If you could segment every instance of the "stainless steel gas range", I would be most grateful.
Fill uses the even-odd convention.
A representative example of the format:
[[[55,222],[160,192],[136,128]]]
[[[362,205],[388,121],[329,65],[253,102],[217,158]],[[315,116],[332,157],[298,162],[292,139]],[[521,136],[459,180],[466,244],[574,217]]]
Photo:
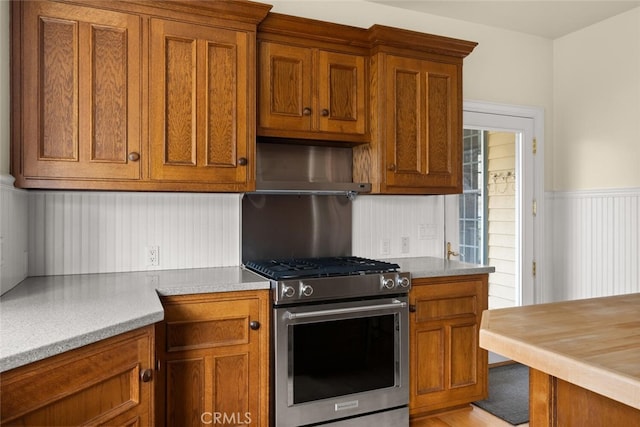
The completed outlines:
[[[354,257],[332,257],[315,259],[269,260],[262,262],[247,262],[247,267],[272,279],[273,300],[275,427],[300,426],[321,423],[349,426],[371,425],[400,426],[408,420],[408,340],[408,326],[407,295],[410,285],[409,274],[397,272],[398,265]]]
[[[272,335],[273,339],[273,427],[308,426],[312,425],[354,427],[375,425],[386,426],[408,426],[408,294],[411,284],[410,274],[399,271],[397,264],[351,256],[351,202],[345,195],[275,195],[249,194],[243,198],[243,262],[245,267],[268,278],[271,283],[273,307]]]

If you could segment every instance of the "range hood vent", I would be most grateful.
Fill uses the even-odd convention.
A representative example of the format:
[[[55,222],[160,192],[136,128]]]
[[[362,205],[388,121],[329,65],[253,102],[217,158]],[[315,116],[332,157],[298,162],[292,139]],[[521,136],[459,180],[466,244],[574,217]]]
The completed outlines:
[[[353,155],[351,147],[342,147],[288,144],[268,142],[257,142],[256,192],[280,194],[349,194],[371,192],[371,183],[354,183],[352,176],[352,159]]]

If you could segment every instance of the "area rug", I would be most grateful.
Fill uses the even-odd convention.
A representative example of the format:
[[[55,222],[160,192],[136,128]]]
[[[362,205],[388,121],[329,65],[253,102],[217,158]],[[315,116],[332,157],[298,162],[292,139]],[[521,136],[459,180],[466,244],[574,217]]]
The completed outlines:
[[[512,364],[489,368],[488,391],[489,395],[487,399],[474,402],[473,404],[513,425],[517,425],[529,422],[529,371],[527,366],[517,364]]]

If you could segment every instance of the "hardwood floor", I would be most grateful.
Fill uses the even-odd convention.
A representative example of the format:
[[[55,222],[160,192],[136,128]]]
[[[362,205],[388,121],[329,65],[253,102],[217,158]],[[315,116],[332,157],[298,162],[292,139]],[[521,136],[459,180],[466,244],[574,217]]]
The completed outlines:
[[[412,427],[514,427],[509,423],[479,408],[471,405],[471,407],[457,410],[436,415],[416,422],[412,422]],[[529,427],[529,422],[518,426],[519,427]]]

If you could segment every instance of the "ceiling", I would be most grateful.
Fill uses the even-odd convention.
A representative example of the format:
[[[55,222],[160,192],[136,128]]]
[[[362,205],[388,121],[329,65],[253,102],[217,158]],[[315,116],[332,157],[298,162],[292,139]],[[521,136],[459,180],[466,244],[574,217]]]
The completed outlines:
[[[480,0],[470,1],[437,1],[425,0],[419,1],[389,0],[368,0],[376,3],[475,23],[531,34],[551,39],[555,39],[608,18],[640,6],[640,1],[583,1],[579,0],[563,1],[534,1],[518,0],[484,1]]]

